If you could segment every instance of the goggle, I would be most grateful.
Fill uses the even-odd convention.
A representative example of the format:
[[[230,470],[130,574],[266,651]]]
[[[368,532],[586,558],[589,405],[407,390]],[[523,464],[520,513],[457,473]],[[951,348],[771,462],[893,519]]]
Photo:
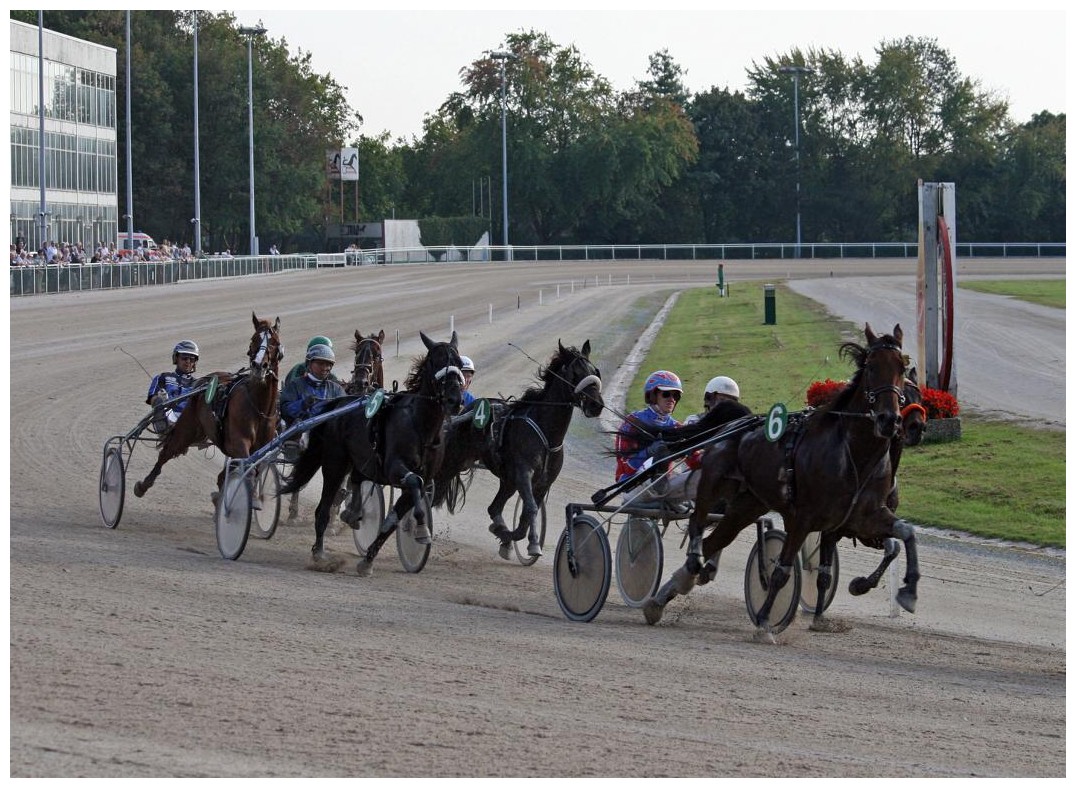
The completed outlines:
[[[673,390],[658,390],[659,396],[663,398],[672,398],[677,401],[679,401],[681,397],[681,392]]]

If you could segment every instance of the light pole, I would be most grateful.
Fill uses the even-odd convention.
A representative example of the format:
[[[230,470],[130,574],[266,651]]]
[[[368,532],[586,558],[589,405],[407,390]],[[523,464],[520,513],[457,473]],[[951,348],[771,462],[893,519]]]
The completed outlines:
[[[250,235],[250,254],[255,257],[258,253],[255,220],[254,169],[254,142],[253,119],[252,84],[252,44],[254,37],[263,35],[268,31],[263,26],[259,25],[254,27],[240,26],[238,32],[247,37],[248,49],[248,117],[249,139],[249,213]],[[200,233],[200,224],[198,228]]]
[[[509,250],[508,219],[507,153],[506,144],[506,61],[518,59],[516,55],[506,51],[495,51],[490,53],[491,58],[500,62],[501,91],[502,168],[503,244],[505,248],[506,261],[512,258]]]
[[[796,258],[801,258],[801,226],[800,203],[800,158],[798,88],[800,76],[814,73],[814,69],[804,66],[789,65],[781,67],[778,72],[792,75],[794,87],[794,125],[795,131],[794,138],[796,169],[796,249],[795,254]]]

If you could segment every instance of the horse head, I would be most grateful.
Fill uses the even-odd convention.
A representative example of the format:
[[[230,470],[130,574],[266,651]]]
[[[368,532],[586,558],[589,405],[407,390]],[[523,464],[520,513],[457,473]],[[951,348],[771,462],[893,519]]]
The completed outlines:
[[[902,420],[903,444],[909,446],[916,446],[922,441],[927,419],[926,410],[922,404],[923,397],[918,382],[917,369],[912,367],[908,372],[903,383],[903,391],[906,403],[901,412]]]
[[[347,393],[353,395],[362,395],[376,388],[383,388],[384,382],[382,345],[385,335],[384,329],[375,335],[371,334],[365,338],[357,329],[354,333],[355,340],[351,347],[354,352],[354,365],[351,377],[346,387]]]
[[[601,391],[602,387],[600,370],[590,361],[590,343],[588,338],[580,350],[573,347],[565,348],[558,339],[558,352],[549,363],[548,372],[554,374],[571,388],[571,403],[579,408],[586,417],[598,417],[604,408],[604,403]]]
[[[435,342],[420,331],[420,336],[428,351],[426,356],[414,367],[405,385],[410,390],[416,389],[426,395],[434,397],[448,414],[456,414],[460,410],[464,382],[458,345],[457,335],[454,330],[449,342]]]
[[[867,322],[865,329],[867,344],[866,348],[852,343],[845,343],[841,348],[842,354],[851,355],[855,360],[858,368],[850,388],[853,397],[866,401],[866,409],[873,418],[875,436],[889,440],[897,435],[901,426],[901,408],[904,404],[905,357],[902,350],[903,331],[898,323],[891,334],[877,336]]]
[[[251,338],[248,350],[248,356],[252,378],[258,381],[264,380],[270,375],[274,378],[278,377],[279,364],[285,352],[279,335],[280,323],[279,316],[272,325],[266,320],[260,319],[252,312],[254,332]]]

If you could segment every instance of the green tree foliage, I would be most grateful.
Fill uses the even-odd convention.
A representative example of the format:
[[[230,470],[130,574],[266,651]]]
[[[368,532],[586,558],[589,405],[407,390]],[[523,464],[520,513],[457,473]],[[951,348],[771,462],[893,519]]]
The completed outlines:
[[[714,88],[692,95],[669,48],[649,55],[644,76],[619,94],[575,46],[560,46],[543,32],[508,32],[501,48],[513,55],[504,65],[511,243],[717,243],[793,241],[799,180],[803,242],[915,241],[917,180],[956,182],[960,241],[1064,241],[1065,233],[1066,116],[1042,112],[1023,125],[1011,122],[1007,104],[961,73],[953,57],[934,38],[883,39],[870,62],[825,49],[791,50],[750,63],[746,93]],[[325,149],[358,146],[361,165],[359,213],[362,219],[464,217],[468,226],[491,229],[494,243],[502,239],[501,61],[484,54],[459,70],[461,87],[426,117],[420,138],[391,140],[387,132],[356,135],[363,118],[347,105],[341,85],[313,71],[309,53],[290,54],[286,38],[257,38],[253,46],[256,220],[263,246],[324,244],[324,222],[334,209],[324,174]],[[248,231],[247,45],[231,14],[202,11],[132,11],[132,133],[133,189],[137,229],[179,241],[191,240],[193,209],[193,30],[198,21],[201,202],[206,249],[246,250]],[[118,56],[119,197],[126,208],[125,15],[123,11],[47,11],[45,27],[116,48]],[[450,222],[425,222],[423,235],[462,244]],[[814,71],[799,78],[799,115],[786,65],[808,66]],[[36,25],[37,11],[12,11],[12,17]],[[799,166],[794,144],[797,121],[800,135]]]

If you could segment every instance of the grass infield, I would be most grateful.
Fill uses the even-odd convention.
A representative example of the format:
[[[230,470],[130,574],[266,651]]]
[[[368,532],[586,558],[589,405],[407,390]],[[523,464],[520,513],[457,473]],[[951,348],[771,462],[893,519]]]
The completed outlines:
[[[674,415],[681,420],[701,410],[704,384],[714,375],[728,375],[738,382],[745,405],[762,414],[779,401],[793,411],[805,409],[805,392],[812,381],[828,378],[841,381],[851,375],[852,363],[837,356],[842,341],[864,342],[863,327],[833,318],[820,304],[777,285],[777,324],[765,325],[762,282],[737,282],[726,299],[718,296],[716,287],[683,291],[654,343],[628,393],[627,411],[641,407],[643,381],[654,369],[670,369],[684,382],[685,394]],[[1065,433],[1031,428],[982,418],[964,410],[960,441],[922,445],[905,450],[898,476],[901,497],[900,514],[914,523],[1018,542],[1065,547]],[[1001,292],[1031,299],[1023,288],[1003,288]],[[877,333],[890,332],[894,326],[871,325]],[[914,342],[914,326],[907,326],[906,343]]]

